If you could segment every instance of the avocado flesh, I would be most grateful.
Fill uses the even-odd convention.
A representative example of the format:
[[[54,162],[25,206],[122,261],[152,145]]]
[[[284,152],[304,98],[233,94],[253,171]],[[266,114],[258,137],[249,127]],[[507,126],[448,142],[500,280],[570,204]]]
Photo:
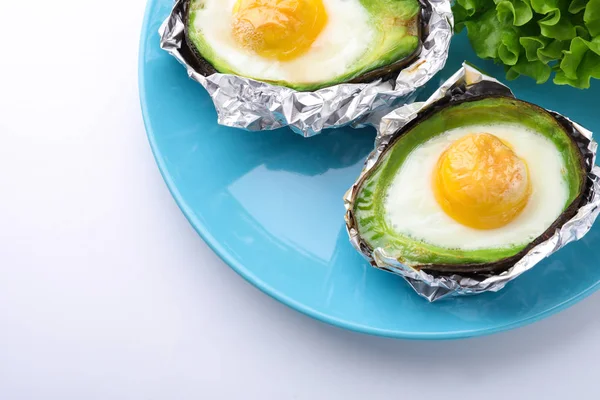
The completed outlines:
[[[394,231],[385,221],[384,198],[393,179],[410,153],[419,145],[432,138],[454,128],[480,124],[507,123],[519,124],[535,131],[552,141],[561,155],[566,169],[564,177],[568,186],[569,196],[563,210],[563,214],[581,195],[584,184],[585,172],[580,151],[563,126],[548,112],[532,104],[506,97],[492,97],[455,104],[451,104],[426,117],[398,136],[382,156],[377,166],[360,182],[353,209],[354,217],[360,237],[371,249],[384,248],[387,254],[410,266],[448,266],[436,270],[461,270],[460,265],[488,265],[490,270],[495,269],[494,263],[516,256],[521,252],[527,249],[530,243],[515,244],[509,247],[469,250],[445,248],[422,242]],[[474,267],[475,271],[483,268]]]
[[[417,0],[359,0],[370,16],[370,22],[376,32],[376,37],[368,51],[351,65],[344,74],[325,82],[303,82],[265,81],[276,85],[285,86],[300,91],[311,91],[345,82],[364,82],[363,75],[370,82],[401,69],[404,65],[415,57],[420,49],[419,27],[421,6]],[[246,75],[243,70],[237,70],[226,63],[206,41],[201,31],[194,29],[194,22],[199,9],[203,8],[204,0],[187,0],[186,31],[186,39],[191,51],[206,74],[217,72],[242,76],[253,79],[266,81],[260,78]]]

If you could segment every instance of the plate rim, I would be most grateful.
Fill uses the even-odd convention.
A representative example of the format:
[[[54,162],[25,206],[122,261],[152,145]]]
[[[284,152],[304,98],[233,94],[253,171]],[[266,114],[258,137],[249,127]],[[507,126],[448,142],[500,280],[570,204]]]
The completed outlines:
[[[307,306],[287,296],[275,288],[270,286],[256,276],[242,264],[233,258],[212,235],[187,205],[169,174],[160,150],[156,142],[149,111],[145,85],[146,78],[145,61],[147,39],[153,34],[150,30],[150,18],[153,8],[160,0],[148,0],[146,6],[140,37],[138,52],[138,88],[142,115],[146,133],[152,153],[160,173],[176,203],[192,227],[202,239],[221,260],[249,283],[277,301],[316,320],[344,329],[364,334],[397,339],[420,340],[441,340],[464,339],[474,337],[485,336],[510,330],[528,325],[548,317],[566,309],[591,295],[600,288],[600,281],[581,292],[541,313],[514,321],[510,323],[486,328],[471,330],[458,330],[443,332],[426,332],[404,331],[382,329],[345,320],[331,316]],[[155,38],[158,42],[158,32]]]

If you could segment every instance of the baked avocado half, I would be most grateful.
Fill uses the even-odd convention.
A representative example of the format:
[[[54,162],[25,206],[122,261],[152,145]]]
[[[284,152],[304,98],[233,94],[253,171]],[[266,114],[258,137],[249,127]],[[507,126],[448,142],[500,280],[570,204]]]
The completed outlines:
[[[422,16],[428,12],[428,5],[424,6],[417,0],[184,0],[185,50],[193,56],[197,70],[205,75],[216,73],[232,74],[291,88],[300,91],[311,91],[342,83],[364,83],[391,78],[415,58],[421,50],[421,36],[425,29],[422,25]]]
[[[584,152],[587,142],[568,120],[535,105],[504,94],[479,95],[476,84],[472,89],[475,95],[450,97],[427,109],[394,135],[375,165],[359,180],[348,216],[360,240],[361,248],[370,253],[377,249],[405,265],[434,274],[457,273],[463,274],[500,273],[508,269],[538,244],[548,239],[566,222],[573,218],[584,198],[591,163]]]

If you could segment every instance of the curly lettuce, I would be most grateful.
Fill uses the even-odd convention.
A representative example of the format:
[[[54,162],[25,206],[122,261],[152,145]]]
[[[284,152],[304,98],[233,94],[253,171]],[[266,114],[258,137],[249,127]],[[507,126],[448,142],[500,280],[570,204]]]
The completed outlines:
[[[457,33],[466,28],[469,40],[478,57],[492,60],[505,66],[507,78],[511,80],[523,75],[533,78],[538,83],[544,83],[552,77],[555,84],[571,86],[582,89],[589,88],[591,79],[600,79],[600,0],[456,0],[453,8]]]

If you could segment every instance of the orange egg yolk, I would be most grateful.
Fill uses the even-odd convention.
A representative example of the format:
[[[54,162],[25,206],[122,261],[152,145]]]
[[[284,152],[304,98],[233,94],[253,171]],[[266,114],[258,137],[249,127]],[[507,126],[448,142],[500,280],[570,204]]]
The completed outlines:
[[[282,61],[291,60],[307,52],[326,25],[328,17],[322,0],[237,0],[233,10],[233,34],[236,41],[246,48],[263,57]]]
[[[464,225],[478,229],[495,229],[506,225],[516,218],[526,206],[531,193],[531,187],[527,165],[508,145],[495,136],[487,133],[478,133],[465,136],[453,143],[439,158],[433,177],[433,186],[436,199],[444,211],[455,220]]]

